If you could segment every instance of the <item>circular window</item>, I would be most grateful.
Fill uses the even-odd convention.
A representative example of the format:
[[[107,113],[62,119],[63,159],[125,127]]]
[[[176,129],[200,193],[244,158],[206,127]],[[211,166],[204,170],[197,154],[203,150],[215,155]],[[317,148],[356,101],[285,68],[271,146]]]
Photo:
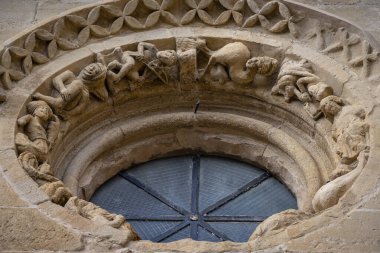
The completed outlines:
[[[186,238],[197,240],[217,242],[227,240],[238,242],[247,241],[259,223],[271,215],[290,208],[297,208],[296,200],[287,188],[265,171],[248,164],[231,159],[219,157],[194,155],[169,158],[151,161],[121,172],[99,188],[91,198],[92,202],[111,212],[124,215],[142,239],[157,242],[169,242]]]

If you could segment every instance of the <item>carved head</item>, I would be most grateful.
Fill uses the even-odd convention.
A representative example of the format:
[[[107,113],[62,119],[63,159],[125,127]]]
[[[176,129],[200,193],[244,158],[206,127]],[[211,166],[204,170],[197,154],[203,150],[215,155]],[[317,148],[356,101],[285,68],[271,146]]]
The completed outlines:
[[[102,63],[93,63],[88,65],[80,72],[79,77],[82,81],[88,88],[91,93],[101,100],[104,101],[108,98],[108,93],[105,87],[105,81],[107,69]]]
[[[315,100],[320,101],[325,98],[331,95],[333,95],[333,90],[330,86],[323,82],[318,82],[317,84],[308,86],[308,91],[309,93]]]
[[[327,119],[328,118],[332,118],[339,113],[344,105],[343,100],[339,97],[332,95],[326,97],[321,100],[320,105],[321,110]]]
[[[162,51],[158,51],[156,55],[160,62],[164,64],[166,66],[172,66],[176,64],[177,60],[177,55],[176,51],[172,50],[166,50]]]
[[[35,101],[33,101],[28,103],[27,108],[28,113],[45,121],[48,121],[53,115],[52,109],[49,106],[46,102],[39,100]]]
[[[275,70],[277,68],[278,62],[276,59],[269,57],[266,56],[262,57],[254,57],[250,59],[246,62],[246,67],[249,69],[257,69],[257,73],[259,74],[268,76],[272,74]]]
[[[106,68],[102,63],[93,63],[88,65],[80,72],[79,77],[85,82],[91,82],[99,80],[105,80],[106,72],[107,69]]]

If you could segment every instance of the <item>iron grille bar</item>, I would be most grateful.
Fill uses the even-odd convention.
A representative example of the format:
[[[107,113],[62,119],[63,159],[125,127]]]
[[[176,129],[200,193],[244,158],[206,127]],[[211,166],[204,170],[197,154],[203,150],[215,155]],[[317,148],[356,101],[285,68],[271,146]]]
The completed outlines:
[[[195,155],[194,157],[193,155],[192,172],[192,185],[191,206],[191,211],[192,215],[198,215],[199,209],[199,187],[200,167],[200,155]],[[193,221],[194,222],[190,222],[191,236],[192,240],[198,240],[198,223]]]
[[[189,223],[185,221],[170,229],[164,233],[152,239],[153,242],[160,242],[169,237],[175,233],[179,231],[189,225]]]
[[[163,215],[161,216],[147,216],[129,215],[124,215],[127,221],[183,221],[186,219],[185,216],[168,215],[168,216]]]
[[[119,173],[120,176],[146,192],[160,201],[173,209],[178,212],[184,215],[188,215],[190,213],[181,207],[179,206],[178,206],[171,201],[166,198],[151,188],[147,186],[137,179],[125,172],[121,172],[123,173]]]
[[[223,233],[216,230],[208,224],[201,220],[199,220],[199,225],[203,227],[205,229],[219,238],[225,241],[234,241],[232,240],[228,237],[228,236]]]
[[[209,222],[209,221],[216,222],[261,222],[267,218],[268,217],[256,216],[243,216],[245,215],[239,216],[211,216],[205,215],[202,217],[204,221]]]
[[[234,199],[240,195],[257,186],[270,177],[270,174],[267,172],[254,179],[248,183],[241,187],[236,191],[232,193],[218,201],[214,204],[203,210],[200,214],[203,216],[203,215],[213,211],[230,201]]]

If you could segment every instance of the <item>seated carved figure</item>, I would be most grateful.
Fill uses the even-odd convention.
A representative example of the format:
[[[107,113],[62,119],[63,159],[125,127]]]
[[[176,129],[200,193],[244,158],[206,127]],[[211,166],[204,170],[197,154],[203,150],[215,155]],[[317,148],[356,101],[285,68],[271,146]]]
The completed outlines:
[[[341,98],[334,96],[328,96],[321,101],[321,109],[327,118],[333,119],[332,134],[333,139],[336,143],[336,152],[340,159],[340,163],[337,168],[333,173],[332,179],[347,173],[356,167],[357,158],[361,152],[369,149],[368,142],[369,142],[368,137],[369,126],[365,119],[366,115],[364,110],[361,106],[344,105],[343,100]]]
[[[100,224],[108,225],[115,228],[119,229],[127,233],[128,240],[135,240],[139,239],[139,238],[131,226],[131,225],[125,222],[125,218],[121,215],[113,214],[107,211],[92,203],[78,198],[79,197],[71,197],[64,207],[88,219],[96,222]]]
[[[51,96],[47,96],[37,92],[33,96],[34,99],[42,100],[49,104],[57,114],[66,119],[71,116],[77,115],[84,111],[89,103],[90,99],[89,94],[91,93],[101,100],[105,101],[108,97],[108,93],[104,85],[106,72],[105,68],[102,64],[98,63],[96,64],[90,64],[83,69],[77,77],[75,76],[73,72],[68,70],[57,76],[53,79],[53,86],[55,90]]]
[[[313,100],[316,101],[321,101],[323,98],[333,94],[332,88],[326,84],[320,81],[319,77],[312,73],[311,64],[307,60],[303,59],[299,61],[289,60],[291,59],[285,59],[282,65],[278,76],[276,85],[272,89],[272,95],[280,95],[284,96],[286,102],[290,102],[292,98],[296,97],[300,101],[305,103]]]
[[[205,44],[199,46],[200,50],[210,56],[210,58],[201,77],[202,78],[211,71],[214,67],[218,68],[217,72],[223,71],[220,67],[220,65],[225,67],[232,82],[239,84],[248,84],[252,82],[256,74],[268,76],[272,74],[276,68],[278,63],[276,59],[264,56],[265,57],[255,57],[251,58],[251,54],[247,46],[240,42],[234,42],[226,45],[218,50],[214,51],[210,50]]]
[[[22,117],[17,120],[17,124],[23,129],[23,133],[21,132],[17,133],[15,140],[16,145],[20,153],[28,151],[33,154],[37,157],[38,161],[43,162],[47,159],[48,152],[54,143],[58,135],[60,123],[58,117],[54,115],[51,109],[46,102],[39,100],[37,101],[33,101],[28,103],[27,108],[28,114]]]

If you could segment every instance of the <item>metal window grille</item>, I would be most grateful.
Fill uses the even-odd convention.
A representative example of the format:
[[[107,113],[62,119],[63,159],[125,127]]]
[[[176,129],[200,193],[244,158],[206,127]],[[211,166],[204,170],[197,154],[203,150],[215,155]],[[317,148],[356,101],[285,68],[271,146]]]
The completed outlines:
[[[216,242],[228,240],[238,242],[247,241],[259,223],[271,215],[290,208],[297,208],[296,200],[287,188],[265,171],[246,163],[222,157],[194,155],[168,158],[152,161],[121,172],[107,182],[97,190],[91,199],[92,202],[111,212],[124,215],[134,228],[142,239],[158,242],[169,242],[186,238],[191,238],[195,240]]]

